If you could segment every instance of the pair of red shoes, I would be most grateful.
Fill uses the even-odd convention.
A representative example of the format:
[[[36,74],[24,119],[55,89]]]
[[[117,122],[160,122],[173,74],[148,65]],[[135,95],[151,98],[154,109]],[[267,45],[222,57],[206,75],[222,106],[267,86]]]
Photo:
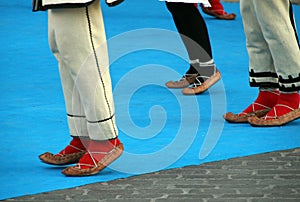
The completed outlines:
[[[226,113],[223,117],[226,120],[231,123],[249,123],[253,126],[281,126],[299,118],[300,118],[300,98],[298,92],[292,93],[283,93],[276,90],[260,90],[259,94],[256,100],[251,104],[242,112],[238,114],[234,114],[231,112]]]
[[[123,145],[118,138],[112,140],[102,141],[91,140],[86,138],[73,137],[72,141],[62,151],[55,155],[49,152],[47,152],[39,156],[40,160],[45,163],[55,165],[67,165],[77,163],[75,166],[67,167],[61,172],[67,176],[84,176],[95,175],[106,167],[118,158],[123,153],[124,149]]]

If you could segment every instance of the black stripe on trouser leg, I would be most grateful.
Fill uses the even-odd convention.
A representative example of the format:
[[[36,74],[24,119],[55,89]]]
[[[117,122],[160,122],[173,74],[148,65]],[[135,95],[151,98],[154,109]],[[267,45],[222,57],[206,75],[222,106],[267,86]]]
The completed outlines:
[[[300,91],[300,85],[298,86],[297,86],[294,84],[290,85],[292,86],[287,86],[283,84],[280,84],[279,86],[279,90],[283,92],[291,92]]]
[[[249,71],[250,81],[250,86],[253,87],[270,88],[278,88],[279,86],[278,82],[270,82],[264,81],[265,82],[258,81],[262,78],[277,79],[278,79],[278,75],[276,73],[272,72],[254,72],[254,71],[252,68],[250,72]]]
[[[250,82],[250,86],[252,87],[267,88],[274,88],[272,89],[276,88],[279,88],[279,84],[278,83],[266,82],[257,82],[254,80]]]
[[[82,118],[86,119],[87,122],[92,123],[102,123],[110,120],[116,115],[114,114],[110,117],[102,120],[92,121],[87,120],[86,117],[87,116],[81,115],[75,115],[67,114],[68,117],[73,118]]]
[[[86,118],[86,116],[82,115],[77,115],[67,114],[68,117],[75,118]]]
[[[252,68],[251,71],[249,73],[250,77],[265,77],[278,78],[277,74],[273,72],[254,72],[254,71]]]
[[[88,121],[88,122],[93,124],[96,123],[102,123],[110,120],[114,118],[113,117],[116,115],[114,114],[110,117],[102,120],[94,121]]]
[[[285,79],[281,76],[279,76],[279,87],[280,91],[287,92],[299,91],[300,89],[300,72],[298,76],[298,77],[293,78],[290,74],[287,79]]]
[[[104,96],[109,112],[109,114],[112,114],[110,104],[107,97],[105,84],[102,77],[100,69],[100,65],[99,64],[97,55],[94,43],[92,29],[91,24],[91,20],[89,14],[89,9],[90,8],[86,7],[86,15],[88,23],[88,28],[90,37],[91,47],[92,45],[93,52],[95,59],[98,73],[99,77],[100,80],[103,88]],[[112,118],[114,116],[112,115],[111,116],[111,117],[104,120],[111,121],[114,129],[115,135],[116,137],[117,135],[117,131],[115,127],[115,124]]]

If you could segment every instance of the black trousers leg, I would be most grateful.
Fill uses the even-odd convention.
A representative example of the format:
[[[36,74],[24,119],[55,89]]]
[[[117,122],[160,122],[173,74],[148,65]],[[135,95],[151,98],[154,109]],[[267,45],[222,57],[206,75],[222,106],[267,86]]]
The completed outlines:
[[[176,27],[181,36],[188,53],[190,60],[194,60],[198,59],[202,62],[206,62],[212,59],[212,53],[210,41],[206,24],[198,9],[191,3],[182,3],[166,2],[167,7],[170,12],[171,13]]]

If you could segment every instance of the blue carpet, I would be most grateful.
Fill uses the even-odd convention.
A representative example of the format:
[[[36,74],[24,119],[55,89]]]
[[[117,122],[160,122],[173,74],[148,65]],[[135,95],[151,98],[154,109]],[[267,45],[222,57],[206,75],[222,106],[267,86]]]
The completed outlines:
[[[129,0],[119,7],[109,8],[102,2],[107,32],[111,62],[111,71],[116,107],[117,120],[120,131],[120,138],[125,145],[124,155],[107,169],[95,176],[80,178],[65,177],[59,172],[65,167],[55,167],[42,164],[36,156],[46,151],[57,152],[69,142],[64,104],[56,62],[49,50],[47,39],[47,16],[45,12],[31,13],[31,2],[23,0],[0,2],[0,33],[1,39],[0,56],[0,85],[1,97],[0,101],[1,155],[0,199],[3,199],[78,186],[96,182],[102,182],[167,169],[192,165],[284,149],[300,147],[300,120],[293,122],[283,127],[269,128],[254,128],[246,124],[232,125],[224,122],[221,115],[228,111],[238,112],[248,105],[256,96],[257,91],[248,86],[248,58],[245,46],[245,40],[238,3],[224,3],[226,10],[238,13],[236,21],[220,21],[204,15],[209,29],[215,61],[223,76],[221,81],[201,96],[182,96],[180,90],[169,90],[164,87],[165,81],[177,78],[184,73],[188,66],[187,57],[170,16],[163,3],[158,1]],[[300,24],[300,9],[298,5],[294,9],[299,30]]]

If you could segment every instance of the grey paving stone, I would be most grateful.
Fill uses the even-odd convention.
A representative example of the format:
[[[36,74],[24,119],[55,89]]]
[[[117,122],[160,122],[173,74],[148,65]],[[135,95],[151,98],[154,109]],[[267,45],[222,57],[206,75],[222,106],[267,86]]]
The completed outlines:
[[[58,202],[62,201],[89,202],[175,202],[202,202],[271,202],[300,202],[300,148],[290,150],[279,151],[245,157],[230,159],[223,161],[213,162],[195,166],[191,166],[163,171],[111,181],[109,182],[91,184],[70,189],[19,197],[5,200],[3,201]]]

